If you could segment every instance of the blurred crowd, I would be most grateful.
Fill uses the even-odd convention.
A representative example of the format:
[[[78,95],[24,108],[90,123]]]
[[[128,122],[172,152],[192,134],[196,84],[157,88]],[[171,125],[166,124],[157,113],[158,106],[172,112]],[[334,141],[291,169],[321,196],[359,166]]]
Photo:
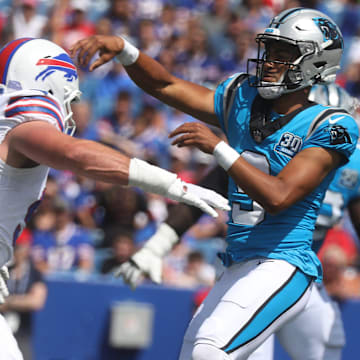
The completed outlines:
[[[232,73],[247,71],[247,58],[257,56],[255,34],[264,28],[275,13],[287,8],[302,6],[316,8],[332,17],[341,28],[345,41],[344,57],[337,81],[353,96],[360,97],[360,3],[355,0],[96,0],[0,0],[0,45],[19,37],[45,37],[68,49],[75,41],[93,34],[115,34],[124,36],[149,56],[156,58],[171,72],[182,78],[212,87]],[[19,278],[31,272],[27,285],[22,287],[23,294],[40,282],[41,276],[61,272],[89,274],[110,274],[114,268],[128,259],[141,244],[153,234],[158,224],[166,218],[171,202],[158,196],[144,193],[135,188],[110,185],[75,176],[70,172],[51,171],[46,190],[42,202],[16,244],[14,270]],[[138,157],[175,172],[186,181],[196,183],[214,163],[212,157],[195,150],[171,147],[167,134],[182,123],[196,120],[161,103],[140,91],[127,75],[120,64],[112,62],[90,73],[86,68],[79,68],[82,101],[74,105],[73,110],[77,125],[75,136],[102,142],[132,157]],[[216,275],[216,253],[224,248],[223,238],[226,232],[226,214],[220,214],[218,220],[205,216],[183,236],[183,240],[166,259],[164,266],[164,284],[191,288],[212,286]],[[356,235],[346,221],[329,235],[330,239],[321,254],[324,265],[325,283],[331,295],[338,300],[360,296],[360,282]],[[40,290],[39,301],[29,307],[35,309],[44,302],[44,291]]]

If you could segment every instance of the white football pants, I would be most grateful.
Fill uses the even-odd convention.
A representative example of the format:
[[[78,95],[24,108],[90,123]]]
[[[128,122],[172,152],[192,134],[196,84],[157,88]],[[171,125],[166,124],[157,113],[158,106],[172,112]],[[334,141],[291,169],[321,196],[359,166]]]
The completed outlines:
[[[185,334],[179,360],[245,360],[274,332],[304,309],[308,300],[314,283],[311,278],[292,265],[285,261],[259,258],[232,265],[225,270],[195,314]]]
[[[19,349],[16,341],[4,317],[0,313],[0,360],[23,360],[23,357]]]
[[[290,356],[292,360],[341,360],[342,350],[345,344],[345,334],[340,310],[338,304],[329,297],[323,285],[316,284],[313,288],[308,302],[304,310],[291,320],[283,325],[275,334],[283,347]],[[274,335],[272,335],[253,353],[249,356],[248,360],[274,360]]]

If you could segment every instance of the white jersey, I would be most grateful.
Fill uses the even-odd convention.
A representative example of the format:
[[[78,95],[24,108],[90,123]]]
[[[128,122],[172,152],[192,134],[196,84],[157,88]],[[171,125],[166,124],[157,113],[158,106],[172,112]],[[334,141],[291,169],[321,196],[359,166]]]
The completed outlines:
[[[5,262],[11,259],[12,253],[12,247],[17,237],[22,231],[33,212],[39,204],[44,191],[48,174],[49,168],[43,165],[39,165],[31,168],[15,168],[8,165],[0,158],[0,246],[2,253],[0,257],[0,266],[4,265]],[[64,112],[60,104],[52,95],[42,91],[34,90],[23,91],[7,92],[0,95],[0,143],[2,143],[7,133],[12,129],[22,123],[37,120],[47,121],[53,125],[61,131],[64,131]]]

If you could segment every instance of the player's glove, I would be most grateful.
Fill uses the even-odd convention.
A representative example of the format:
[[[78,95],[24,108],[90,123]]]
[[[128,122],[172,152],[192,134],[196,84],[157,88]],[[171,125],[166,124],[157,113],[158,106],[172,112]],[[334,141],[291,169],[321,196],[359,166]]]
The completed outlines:
[[[168,224],[164,223],[159,226],[157,231],[145,244],[142,248],[131,257],[131,259],[120,266],[113,272],[116,277],[122,277],[125,283],[127,283],[133,290],[142,282],[145,277],[149,277],[154,282],[158,284],[162,283],[162,262],[163,258],[179,240],[179,238],[175,231]]]
[[[9,279],[9,274],[7,266],[4,266],[0,268],[0,304],[3,304],[5,301],[5,297],[9,296],[9,292],[7,286],[7,282]]]
[[[218,215],[214,208],[227,211],[230,210],[228,200],[215,192],[211,190],[203,188],[199,186],[187,183],[178,178],[176,174],[170,172],[155,166],[151,165],[144,161],[134,158],[130,160],[129,175],[129,185],[137,186],[149,192],[156,193],[176,201],[182,202],[199,208],[206,213],[216,218]]]

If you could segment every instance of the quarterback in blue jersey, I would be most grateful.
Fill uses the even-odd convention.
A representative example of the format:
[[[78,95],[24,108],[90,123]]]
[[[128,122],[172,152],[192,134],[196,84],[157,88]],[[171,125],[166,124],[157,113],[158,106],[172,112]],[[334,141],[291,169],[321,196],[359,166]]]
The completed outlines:
[[[337,168],[345,164],[354,150],[358,137],[358,128],[353,118],[344,110],[322,106],[308,100],[309,91],[314,84],[334,81],[340,62],[343,49],[342,35],[336,24],[329,17],[313,9],[298,8],[286,10],[274,18],[267,29],[256,37],[259,47],[258,58],[252,60],[256,65],[256,75],[237,74],[224,81],[214,90],[172,76],[165,68],[120,37],[95,36],[77,42],[70,51],[85,66],[98,50],[101,56],[90,66],[90,70],[115,57],[123,64],[128,74],[141,88],[162,101],[209,124],[221,127],[228,139],[228,144],[213,134],[205,125],[198,123],[184,124],[170,134],[176,146],[195,146],[213,155],[230,176],[228,196],[231,202],[227,240],[228,246],[222,257],[226,269],[194,316],[186,332],[179,360],[240,360],[245,359],[271,335],[300,313],[306,306],[315,281],[321,282],[321,264],[311,248],[312,233],[321,202]],[[154,256],[165,252],[173,245],[174,239],[170,233],[168,240],[148,243],[136,260],[121,267],[117,273],[130,283],[136,277],[141,267],[154,279],[156,263]]]

